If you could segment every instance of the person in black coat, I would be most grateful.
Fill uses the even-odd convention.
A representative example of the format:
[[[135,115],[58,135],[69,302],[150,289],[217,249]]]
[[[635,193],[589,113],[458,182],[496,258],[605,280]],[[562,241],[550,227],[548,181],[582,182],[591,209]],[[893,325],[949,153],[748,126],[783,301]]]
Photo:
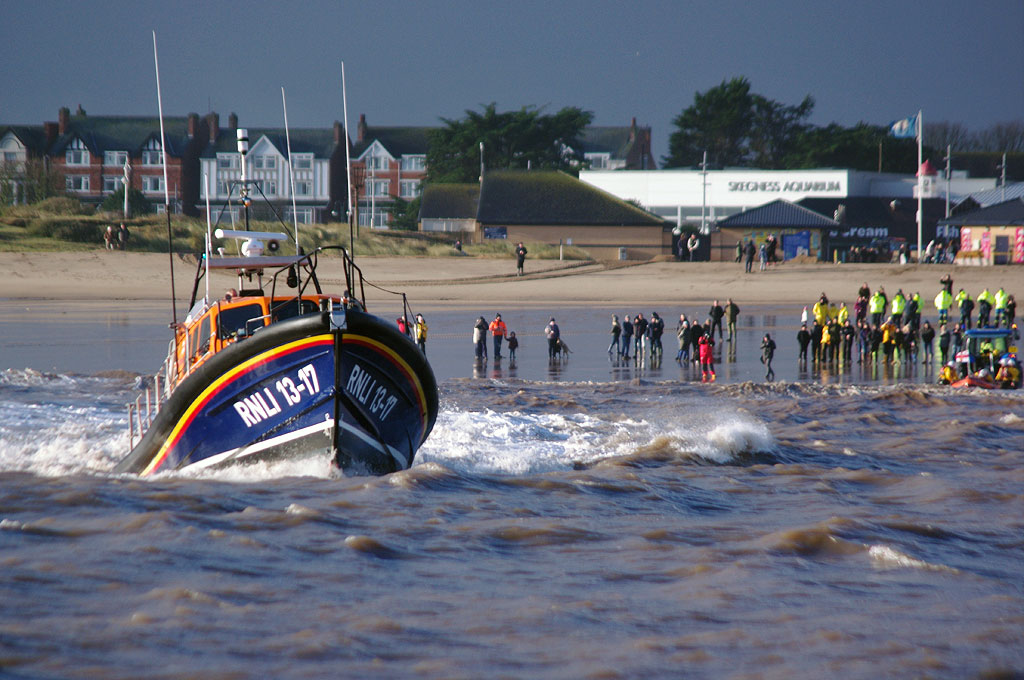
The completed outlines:
[[[920,336],[922,342],[923,354],[924,357],[922,363],[926,364],[933,360],[933,343],[935,336],[935,331],[928,320],[922,324]]]
[[[761,361],[767,368],[766,379],[771,381],[774,377],[774,372],[771,365],[776,347],[776,343],[772,339],[770,334],[766,333],[763,338],[761,345],[762,354]]]
[[[807,357],[807,353],[808,347],[811,341],[811,334],[807,329],[807,324],[802,324],[801,329],[797,334],[797,338],[799,345],[799,360],[806,363]]]

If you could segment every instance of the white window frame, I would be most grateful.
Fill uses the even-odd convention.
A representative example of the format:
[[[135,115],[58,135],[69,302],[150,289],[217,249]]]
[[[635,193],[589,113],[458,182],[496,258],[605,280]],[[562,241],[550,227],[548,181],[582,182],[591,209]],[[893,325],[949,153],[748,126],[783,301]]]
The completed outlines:
[[[400,197],[404,199],[414,199],[420,195],[420,190],[421,180],[400,180]]]
[[[104,165],[114,167],[123,168],[128,159],[128,151],[104,151]]]
[[[411,172],[420,172],[426,169],[426,155],[416,154],[418,155],[403,155],[401,158],[401,170]]]
[[[102,180],[103,184],[102,193],[107,194],[111,194],[115,193],[124,186],[123,181],[123,175],[103,175]]]
[[[153,167],[158,166],[162,167],[163,163],[163,151],[148,149],[142,152],[142,166]]]
[[[390,166],[388,157],[384,155],[374,155],[370,154],[365,161],[365,166],[368,171],[385,171],[389,170]]]
[[[367,197],[383,198],[390,197],[390,180],[386,179],[371,179],[366,181],[367,187]]]
[[[296,170],[307,170],[312,169],[313,161],[313,155],[307,154],[297,155],[299,154],[292,154],[292,167]]]
[[[295,221],[302,224],[313,224],[313,208],[309,207],[298,207],[295,211]],[[287,208],[285,212],[288,220],[291,220],[293,214],[291,208]]]
[[[159,175],[144,175],[142,178],[142,189],[143,193],[159,193],[163,192],[163,178]]]
[[[239,169],[239,156],[236,154],[218,154],[216,159],[217,169],[221,170],[230,169]]]
[[[66,150],[65,157],[65,164],[68,166],[88,166],[91,162],[91,156],[88,150],[82,141],[76,138],[71,143]]]
[[[78,193],[90,191],[90,175],[65,175],[66,185],[66,190],[69,191]]]
[[[257,155],[253,157],[253,168],[256,170],[275,170],[277,167],[277,157],[272,155]]]
[[[297,180],[295,183],[295,195],[305,197],[312,196],[313,192],[313,182],[309,180]]]

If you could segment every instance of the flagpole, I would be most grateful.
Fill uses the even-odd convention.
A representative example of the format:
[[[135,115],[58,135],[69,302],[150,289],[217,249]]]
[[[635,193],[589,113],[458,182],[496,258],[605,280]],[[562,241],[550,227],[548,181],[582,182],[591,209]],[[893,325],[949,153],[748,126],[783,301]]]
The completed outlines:
[[[923,262],[922,253],[923,197],[922,173],[923,153],[923,117],[922,110],[919,110],[917,118],[917,134],[918,154],[917,161],[918,165],[917,178],[918,199],[917,220],[917,237],[918,247],[917,251],[918,263]]]

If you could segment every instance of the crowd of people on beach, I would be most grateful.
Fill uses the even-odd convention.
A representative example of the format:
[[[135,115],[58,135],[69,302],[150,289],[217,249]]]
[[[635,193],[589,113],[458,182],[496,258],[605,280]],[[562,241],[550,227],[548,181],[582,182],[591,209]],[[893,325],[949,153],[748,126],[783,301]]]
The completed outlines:
[[[1016,328],[1016,298],[1001,287],[993,292],[986,288],[973,296],[961,287],[954,295],[953,279],[948,273],[939,280],[939,289],[933,298],[900,289],[890,296],[882,285],[873,290],[866,281],[859,287],[853,306],[831,300],[824,291],[813,305],[804,306],[796,338],[799,350],[798,361],[802,367],[843,367],[854,363],[870,365],[938,365],[948,377],[955,355],[966,346],[966,332],[973,328]],[[714,299],[703,320],[680,313],[675,327],[677,364],[699,366],[703,382],[715,382],[715,356],[721,354],[718,343],[729,348],[730,361],[734,357],[740,308],[731,297],[723,303]],[[647,317],[641,312],[634,314],[612,314],[608,355],[617,364],[660,365],[664,352],[665,320],[655,311]],[[472,338],[476,362],[503,358],[503,346],[512,365],[516,360],[520,342],[515,331],[510,331],[498,312],[489,323],[480,315],[473,324]],[[567,361],[570,351],[553,316],[542,330],[551,362]],[[397,325],[426,352],[427,324],[421,313],[411,322],[399,316]],[[767,380],[774,379],[773,362],[778,345],[769,332],[763,335],[760,346],[760,361],[765,367]],[[935,322],[928,318],[934,312]]]
[[[740,308],[730,297],[724,306],[717,299],[713,302],[703,323],[696,319],[690,320],[685,313],[680,313],[676,328],[677,347],[676,362],[682,365],[691,362],[700,366],[703,381],[710,382],[715,380],[714,360],[717,334],[719,342],[723,341],[723,318],[729,335],[724,341],[733,346]],[[640,312],[632,318],[626,313],[620,322],[618,314],[612,314],[611,329],[611,341],[606,352],[614,359],[642,364],[649,358],[653,365],[661,361],[663,354],[663,338],[666,328],[664,320],[653,311],[649,320]]]
[[[965,344],[965,333],[972,328],[1014,328],[1016,324],[1016,298],[1001,287],[993,293],[986,287],[974,298],[962,288],[954,295],[952,277],[947,274],[939,280],[940,287],[933,299],[926,301],[919,292],[905,292],[900,288],[890,297],[881,285],[873,291],[866,281],[859,288],[852,310],[844,302],[834,303],[824,291],[810,309],[804,306],[797,338],[800,362],[827,365],[857,363],[881,363],[893,365],[918,362],[927,365],[938,359],[940,365],[947,366]],[[936,324],[923,317],[927,310],[936,312]]]

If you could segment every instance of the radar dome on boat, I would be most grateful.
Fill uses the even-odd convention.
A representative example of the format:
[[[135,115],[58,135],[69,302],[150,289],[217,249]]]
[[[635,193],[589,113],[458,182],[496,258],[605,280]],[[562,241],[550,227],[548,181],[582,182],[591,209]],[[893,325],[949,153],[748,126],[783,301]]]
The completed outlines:
[[[264,251],[264,245],[262,241],[257,239],[249,239],[242,243],[241,250],[242,254],[247,257],[257,257],[262,255]]]

